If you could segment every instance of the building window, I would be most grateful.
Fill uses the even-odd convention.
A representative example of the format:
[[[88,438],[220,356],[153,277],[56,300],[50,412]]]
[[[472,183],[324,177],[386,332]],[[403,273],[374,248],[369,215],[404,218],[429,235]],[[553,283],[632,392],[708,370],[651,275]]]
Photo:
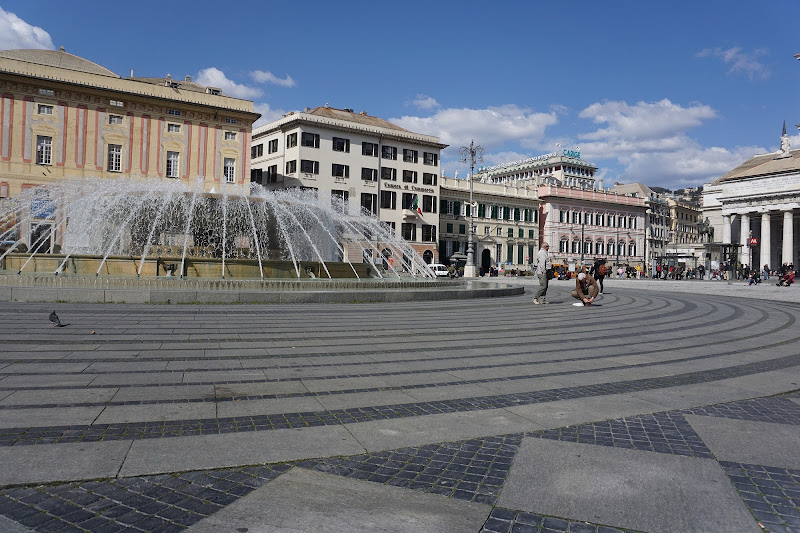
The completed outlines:
[[[274,153],[278,151],[278,139],[273,139],[269,141],[268,142],[268,153],[270,154]]]
[[[350,140],[343,138],[333,137],[332,144],[333,151],[336,151],[350,153]]]
[[[226,140],[231,140],[235,141],[236,139],[236,133],[234,132],[229,131],[225,131],[224,138]]]
[[[45,96],[55,96],[54,92],[55,91],[51,89],[39,88],[38,91],[39,94]]]
[[[319,162],[310,160],[301,160],[300,167],[301,172],[311,174],[319,174]]]
[[[579,249],[580,243],[578,240],[573,240],[571,244],[571,253],[575,254],[579,253]]]
[[[47,115],[53,115],[53,106],[51,105],[39,104],[38,107],[38,114]]]
[[[381,170],[381,179],[385,180],[396,181],[397,177],[397,170],[392,168],[382,167]]]
[[[308,147],[319,148],[320,138],[319,134],[315,134],[306,132],[303,132],[301,136],[301,146]]]
[[[416,163],[418,162],[418,151],[409,149],[403,149],[403,162]]]
[[[366,156],[370,156],[377,157],[378,153],[378,144],[365,142],[362,142],[362,155]]]
[[[263,144],[257,144],[259,145],[252,146],[251,149],[251,158],[255,159],[255,158],[263,156]]]
[[[226,157],[222,165],[222,173],[225,177],[225,181],[228,183],[232,183],[236,181],[236,160],[231,157]]]
[[[507,237],[509,238],[513,238],[514,236],[514,229],[512,228],[508,228],[507,231]]]
[[[297,166],[297,161],[295,160],[291,160],[286,162],[286,174],[292,174],[296,172]]]
[[[362,212],[369,213],[373,215],[377,215],[377,195],[369,193],[361,193],[361,204]]]
[[[422,197],[422,208],[423,212],[432,213],[436,213],[436,196],[424,195]]]
[[[122,125],[123,123],[123,117],[119,115],[115,115],[111,114],[113,115],[109,115],[109,124],[114,125]]]
[[[437,174],[435,173],[423,173],[423,184],[426,185],[430,185],[434,186],[437,185]]]
[[[397,148],[390,146],[382,146],[382,158],[390,160],[397,160]]]
[[[416,241],[416,223],[402,223],[401,228],[401,237],[407,241]]]
[[[179,153],[174,151],[167,151],[166,168],[166,177],[177,178],[179,174]]]
[[[332,176],[342,178],[349,178],[349,165],[336,164],[332,164]]]
[[[432,225],[422,224],[422,242],[436,242],[436,226]]]
[[[416,210],[413,204],[417,195],[412,193],[402,193],[402,203],[403,209]]]
[[[396,210],[396,192],[392,191],[380,191],[380,207],[383,209],[389,209]]]
[[[445,232],[449,234],[452,234],[453,232],[453,223],[446,223],[446,228]]]
[[[52,165],[52,137],[48,136],[37,136],[36,152],[36,163],[42,165]]]
[[[417,183],[417,172],[415,171],[403,170],[403,182],[412,183]]]
[[[170,115],[177,116],[181,116],[181,111],[176,109],[168,109],[168,114]]]
[[[170,133],[179,133],[180,131],[180,125],[178,124],[167,124],[167,131]]]
[[[377,169],[367,168],[362,168],[361,177],[362,180],[371,181],[377,181]]]
[[[112,100],[109,100],[109,105],[117,107],[124,107],[124,102],[117,100]]]
[[[465,235],[466,233],[466,225],[464,224],[459,224],[458,229],[458,233],[462,235]]]
[[[237,124],[237,119],[228,117],[226,117],[225,120],[226,123],[231,124]]]
[[[253,183],[262,184],[263,182],[263,173],[262,169],[251,169],[250,179],[252,184]]]
[[[292,148],[297,146],[297,133],[291,133],[293,134],[288,134],[286,138],[286,147],[288,148]]]
[[[423,152],[423,163],[426,165],[438,166],[438,154],[434,153]]]
[[[331,204],[334,209],[346,214],[348,213],[348,203],[349,195],[348,191],[342,190],[331,190]]]
[[[272,165],[267,168],[266,178],[266,182],[269,183],[273,183],[277,182],[277,165]]]
[[[533,229],[529,229],[528,232],[528,239],[534,239],[535,237],[535,232]]]
[[[115,144],[108,144],[108,164],[107,169],[108,171],[119,172],[121,171],[121,164],[122,146]]]
[[[598,254],[603,254],[604,252],[604,244],[602,240],[598,240],[595,244],[595,253]]]
[[[524,231],[521,227],[518,231],[518,237],[519,239],[523,239],[524,237]]]

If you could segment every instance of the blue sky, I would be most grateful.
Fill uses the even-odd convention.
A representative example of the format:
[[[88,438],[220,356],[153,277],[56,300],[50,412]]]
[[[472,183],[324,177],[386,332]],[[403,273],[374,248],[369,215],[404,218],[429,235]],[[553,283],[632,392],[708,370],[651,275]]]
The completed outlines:
[[[699,185],[713,180],[755,154],[777,150],[784,119],[794,148],[800,148],[800,62],[792,57],[800,51],[800,1],[672,1],[558,2],[508,1],[495,4],[468,1],[342,2],[260,0],[171,2],[144,0],[133,2],[0,0],[0,49],[61,47],[126,77],[133,67],[137,76],[191,75],[193,80],[222,88],[226,94],[253,100],[265,123],[286,112],[321,105],[365,111],[419,133],[439,136],[450,147],[441,154],[445,173],[465,175],[466,166],[458,162],[458,148],[473,140],[484,147],[486,166],[552,152],[559,142],[562,148],[579,148],[582,158],[596,165],[605,184],[638,182],[670,188]]]

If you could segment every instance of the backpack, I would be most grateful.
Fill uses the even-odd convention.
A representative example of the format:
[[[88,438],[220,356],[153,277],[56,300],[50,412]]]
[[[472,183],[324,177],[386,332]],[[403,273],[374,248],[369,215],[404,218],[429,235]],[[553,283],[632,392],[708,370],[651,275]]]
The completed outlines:
[[[598,275],[601,276],[606,276],[607,274],[607,268],[604,263],[598,266]]]

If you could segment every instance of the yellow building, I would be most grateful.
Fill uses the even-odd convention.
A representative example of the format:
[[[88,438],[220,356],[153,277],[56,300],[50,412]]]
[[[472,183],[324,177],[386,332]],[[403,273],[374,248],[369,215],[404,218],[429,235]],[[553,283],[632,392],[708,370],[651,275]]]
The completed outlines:
[[[14,196],[25,188],[71,178],[112,178],[116,177],[171,178],[194,184],[196,177],[202,177],[204,190],[220,189],[221,182],[248,185],[250,140],[253,122],[261,116],[254,112],[252,102],[223,95],[219,89],[195,84],[187,75],[184,79],[160,78],[123,78],[105,68],[85,59],[62,50],[0,50],[0,198]]]

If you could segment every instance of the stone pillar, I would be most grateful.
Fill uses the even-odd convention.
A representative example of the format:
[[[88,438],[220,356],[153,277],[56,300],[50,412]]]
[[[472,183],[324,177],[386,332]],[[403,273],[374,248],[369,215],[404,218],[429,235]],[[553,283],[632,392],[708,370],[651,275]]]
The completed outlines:
[[[782,263],[793,264],[793,210],[784,211],[783,230],[782,257]]]
[[[739,263],[744,264],[750,264],[749,254],[750,250],[749,246],[750,228],[750,223],[749,214],[743,213],[741,217],[740,242],[742,246],[740,253]]]
[[[771,250],[770,245],[771,241],[770,222],[771,217],[769,212],[762,213],[761,228],[761,250],[759,267],[763,269],[763,265],[768,264],[771,270],[776,269],[776,265],[773,265],[770,260]]]
[[[722,215],[722,244],[731,244],[731,215]]]

